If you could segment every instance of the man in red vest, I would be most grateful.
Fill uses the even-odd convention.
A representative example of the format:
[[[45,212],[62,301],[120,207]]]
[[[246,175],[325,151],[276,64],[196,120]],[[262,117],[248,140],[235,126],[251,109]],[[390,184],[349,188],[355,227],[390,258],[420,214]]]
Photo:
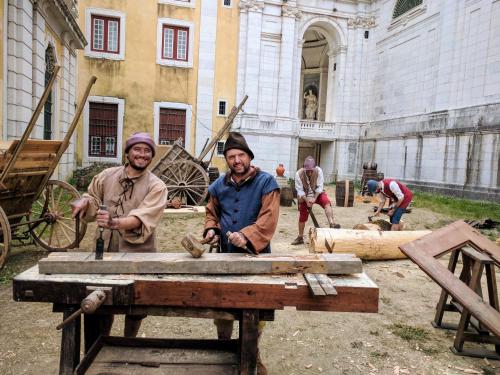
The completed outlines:
[[[411,202],[414,194],[405,185],[398,181],[393,179],[384,179],[380,181],[370,180],[367,183],[368,192],[373,193],[378,193],[381,201],[375,214],[375,216],[379,216],[381,211],[385,204],[386,198],[389,198],[390,209],[388,213],[390,217],[391,227],[391,231],[398,231],[402,230],[400,222],[402,216],[406,211],[406,209]]]

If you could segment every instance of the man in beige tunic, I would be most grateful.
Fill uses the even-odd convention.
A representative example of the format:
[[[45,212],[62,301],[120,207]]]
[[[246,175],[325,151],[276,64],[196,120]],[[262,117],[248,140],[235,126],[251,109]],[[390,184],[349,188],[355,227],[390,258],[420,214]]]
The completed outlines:
[[[105,242],[105,251],[112,252],[156,252],[156,239],[155,230],[160,220],[167,201],[167,189],[164,183],[147,169],[155,153],[155,143],[148,133],[135,133],[126,142],[127,163],[123,166],[108,168],[94,177],[85,195],[79,200],[73,203],[73,216],[79,215],[85,221],[97,221],[98,226],[105,228],[103,235]],[[135,337],[145,316],[126,315],[124,335],[128,337]],[[114,318],[110,316],[106,328],[108,335]],[[108,210],[99,210],[99,205],[105,205]]]

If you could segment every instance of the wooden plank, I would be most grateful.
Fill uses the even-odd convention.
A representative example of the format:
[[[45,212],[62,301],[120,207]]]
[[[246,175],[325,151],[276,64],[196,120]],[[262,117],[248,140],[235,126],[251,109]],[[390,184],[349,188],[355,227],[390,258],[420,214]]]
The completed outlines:
[[[286,307],[294,307],[298,310],[311,311],[378,312],[378,288],[366,274],[338,275],[331,278],[338,292],[338,296],[328,296],[317,298],[311,295],[309,288],[302,275],[137,275],[45,275],[38,272],[39,267],[35,266],[17,276],[13,279],[14,299],[19,301],[40,302],[56,302],[66,304],[79,304],[85,296],[86,286],[91,285],[113,286],[113,302],[117,308],[121,307],[128,311],[130,305],[153,306],[214,308],[229,309],[250,308],[274,310]],[[126,298],[118,292],[126,288],[133,288],[133,295]]]
[[[297,256],[277,256],[270,254],[264,254],[257,257],[250,257],[244,254],[222,253],[206,253],[200,258],[194,258],[188,253],[104,253],[104,260],[95,260],[95,253],[53,253],[39,262],[39,272],[46,274],[280,274],[305,273],[349,274],[362,272],[362,262],[351,254],[316,254]]]
[[[463,221],[457,221],[447,226],[439,229],[431,233],[412,242],[412,247],[418,247],[420,251],[432,257],[439,257],[449,252],[463,247],[468,244],[479,251],[484,252],[491,256],[495,263],[500,266],[500,247],[481,234],[480,232],[471,227]],[[399,246],[403,252],[406,245]]]
[[[115,363],[107,364],[99,363],[92,366],[85,374],[90,375],[116,374],[125,375],[163,375],[167,374],[184,375],[235,375],[240,374],[238,366],[229,364],[209,365],[201,365],[192,363],[188,365],[164,364],[158,367],[124,364]]]
[[[334,284],[332,280],[327,275],[323,274],[316,274],[315,276],[326,295],[337,295],[337,292],[334,286]]]
[[[431,253],[440,254],[444,253],[443,249],[426,241],[423,243],[432,246],[429,252],[422,245],[422,241],[418,240],[401,246],[401,250],[439,285],[447,291],[455,299],[471,313],[474,317],[488,328],[495,335],[500,336],[500,313],[488,304],[477,294],[472,290],[437,260],[428,254]],[[457,239],[453,240],[448,238],[448,234],[442,238],[446,244],[455,247],[462,239],[459,233],[457,233]]]
[[[306,273],[305,275],[304,273],[304,278],[306,281],[311,291],[314,296],[325,296],[326,294],[316,278],[315,274]]]

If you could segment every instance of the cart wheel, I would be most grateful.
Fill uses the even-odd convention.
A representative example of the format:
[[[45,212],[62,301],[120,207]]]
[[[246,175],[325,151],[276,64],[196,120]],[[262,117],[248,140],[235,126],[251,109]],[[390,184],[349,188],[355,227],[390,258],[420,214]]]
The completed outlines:
[[[81,197],[76,189],[66,182],[54,180],[49,180],[38,200],[33,203],[30,216],[31,220],[41,218],[45,219],[41,223],[31,229],[31,233],[35,242],[42,247],[49,251],[65,251],[76,246],[76,220],[72,218],[72,214],[70,202]],[[80,240],[84,237],[86,229],[86,222],[80,220]]]
[[[11,231],[8,219],[3,209],[0,206],[0,234],[1,238],[0,239],[0,269],[2,269],[5,263],[10,246],[11,240]]]
[[[183,204],[192,205],[201,205],[207,196],[209,183],[209,177],[205,170],[198,164],[190,160],[177,160],[168,165],[161,175],[161,178],[167,186],[168,190],[168,198],[171,199],[175,197],[179,197]]]

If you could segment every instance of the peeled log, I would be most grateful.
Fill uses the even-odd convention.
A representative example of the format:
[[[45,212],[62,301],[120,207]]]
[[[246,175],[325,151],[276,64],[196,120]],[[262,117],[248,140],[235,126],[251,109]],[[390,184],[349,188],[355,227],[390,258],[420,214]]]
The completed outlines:
[[[309,249],[311,253],[321,253],[328,252],[328,247],[330,247],[334,253],[352,253],[361,259],[366,260],[379,260],[402,259],[407,257],[399,250],[398,246],[413,241],[432,232],[427,230],[415,231],[383,231],[344,229],[313,228],[310,232],[310,245]]]

